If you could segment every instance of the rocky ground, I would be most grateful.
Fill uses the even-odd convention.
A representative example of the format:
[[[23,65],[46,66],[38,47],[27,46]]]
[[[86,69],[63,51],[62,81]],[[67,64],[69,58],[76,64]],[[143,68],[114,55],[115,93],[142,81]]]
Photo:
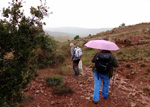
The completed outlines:
[[[84,65],[84,68],[79,77],[76,77],[72,76],[73,72],[68,72],[67,70],[65,74],[64,72],[64,80],[70,88],[72,88],[74,92],[73,94],[59,95],[54,94],[51,92],[51,88],[47,86],[46,85],[45,81],[43,80],[43,76],[49,76],[53,74],[55,72],[56,74],[56,71],[50,71],[50,69],[43,70],[39,73],[39,77],[38,77],[30,83],[28,87],[24,90],[24,93],[28,96],[26,100],[21,104],[21,106],[26,107],[109,107],[150,107],[150,94],[149,90],[145,92],[145,91],[138,87],[139,84],[141,84],[140,81],[134,81],[131,79],[126,77],[122,72],[123,71],[124,71],[121,67],[117,68],[115,74],[114,78],[111,79],[110,84],[109,92],[109,96],[107,99],[103,99],[101,93],[101,89],[100,92],[100,99],[98,104],[93,104],[92,102],[94,87],[94,79],[93,72],[91,72],[91,67],[85,67]],[[113,89],[112,91],[112,87],[113,85]]]

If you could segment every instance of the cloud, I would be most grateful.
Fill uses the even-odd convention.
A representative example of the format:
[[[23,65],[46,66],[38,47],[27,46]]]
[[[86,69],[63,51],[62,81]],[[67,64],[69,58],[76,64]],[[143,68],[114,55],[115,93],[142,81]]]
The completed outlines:
[[[53,14],[43,20],[48,24],[44,27],[65,27],[69,26],[74,27],[96,28],[111,27],[116,27],[120,25],[121,23],[125,23],[127,25],[135,24],[143,22],[148,22],[150,18],[149,9],[150,11],[150,5],[149,7],[150,0],[47,0],[50,10],[48,10],[53,12]],[[28,1],[26,0],[27,2],[28,3],[24,4],[26,12],[27,15],[29,12],[30,11],[26,9],[28,8],[32,5],[37,5],[39,0],[32,0]],[[8,0],[3,1],[5,2],[1,2],[0,6],[6,6]]]

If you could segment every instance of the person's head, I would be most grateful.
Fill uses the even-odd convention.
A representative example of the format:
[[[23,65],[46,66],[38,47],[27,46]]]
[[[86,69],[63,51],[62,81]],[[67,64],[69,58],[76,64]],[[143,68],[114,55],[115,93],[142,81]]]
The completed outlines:
[[[72,43],[70,43],[70,47],[73,47],[75,45]]]
[[[101,50],[101,52],[106,53],[112,53],[108,50]]]

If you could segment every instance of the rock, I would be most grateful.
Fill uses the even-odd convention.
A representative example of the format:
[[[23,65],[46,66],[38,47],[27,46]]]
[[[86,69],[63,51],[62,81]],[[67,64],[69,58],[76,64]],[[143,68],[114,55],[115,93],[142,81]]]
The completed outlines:
[[[79,96],[82,98],[84,98],[84,96]]]
[[[141,99],[136,99],[137,102],[141,102]]]
[[[142,99],[145,101],[149,102],[150,104],[150,98],[146,96],[142,96],[141,94]]]
[[[132,95],[133,97],[137,94],[133,92],[131,95]]]
[[[149,103],[147,101],[143,101],[141,102],[143,105],[147,105]]]
[[[41,91],[38,90],[37,89],[35,93],[37,94]]]
[[[136,73],[133,71],[132,70],[131,75],[134,75]]]
[[[30,89],[27,88],[23,90],[25,91],[23,92],[26,92]]]
[[[81,87],[84,85],[82,84],[78,85]]]
[[[45,91],[42,90],[39,92],[43,93]]]
[[[86,97],[85,99],[90,100],[90,97]]]
[[[126,82],[122,79],[121,78],[120,83],[123,84],[121,85],[126,84],[128,83]]]
[[[51,105],[54,105],[56,102],[57,101],[51,101]]]
[[[150,107],[149,103],[148,105],[145,105],[145,107]]]
[[[43,84],[41,83],[40,82],[39,87],[43,87]]]
[[[131,102],[131,107],[135,107],[136,105],[136,103]]]
[[[91,88],[91,91],[94,91],[94,88]]]

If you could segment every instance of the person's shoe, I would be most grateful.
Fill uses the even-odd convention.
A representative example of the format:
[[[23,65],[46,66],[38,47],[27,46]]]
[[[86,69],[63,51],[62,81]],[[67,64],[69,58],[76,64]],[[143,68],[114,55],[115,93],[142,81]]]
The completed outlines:
[[[95,104],[98,104],[98,101],[93,101],[93,100],[91,101]]]
[[[79,76],[79,74],[76,75]]]
[[[106,97],[102,97],[105,99],[106,99],[110,96],[109,95]]]
[[[77,76],[79,75],[73,74],[73,76]]]

